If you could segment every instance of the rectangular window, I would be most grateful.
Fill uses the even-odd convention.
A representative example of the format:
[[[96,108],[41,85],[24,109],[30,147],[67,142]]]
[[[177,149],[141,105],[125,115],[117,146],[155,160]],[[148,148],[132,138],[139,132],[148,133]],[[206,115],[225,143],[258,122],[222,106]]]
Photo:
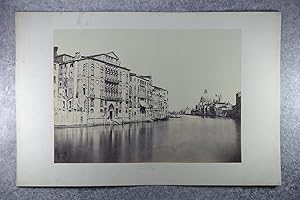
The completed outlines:
[[[100,103],[100,107],[103,107],[103,100],[101,100]]]
[[[91,98],[91,107],[94,107],[94,100],[95,99]]]
[[[91,76],[94,76],[94,67],[92,65],[91,70]]]
[[[54,76],[54,84],[56,84],[56,76]]]

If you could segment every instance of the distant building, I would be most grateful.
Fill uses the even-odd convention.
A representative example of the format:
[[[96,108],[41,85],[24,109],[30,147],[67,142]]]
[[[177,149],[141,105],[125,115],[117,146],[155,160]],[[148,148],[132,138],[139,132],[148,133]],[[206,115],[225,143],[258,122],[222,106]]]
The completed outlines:
[[[202,96],[201,95],[200,100],[196,106],[196,113],[198,113],[198,115],[206,116],[211,115],[215,115],[215,108],[213,107],[214,105],[214,99],[210,96],[208,95],[208,91],[206,90],[204,90],[204,92]]]
[[[231,112],[233,109],[231,104],[227,102],[219,102],[214,104],[215,110],[215,112],[216,116],[223,117],[229,117],[231,113]]]
[[[236,95],[236,102],[235,111],[235,115],[237,119],[241,119],[241,92],[238,92]]]
[[[186,108],[182,109],[181,114],[190,115],[192,114],[192,109],[187,106]]]
[[[202,96],[201,94],[200,100],[196,106],[196,107],[192,112],[193,115],[207,116],[212,117],[230,117],[233,110],[233,106],[228,102],[223,102],[222,99],[222,95],[220,94],[216,94],[213,96],[211,96],[209,95],[207,90],[204,90],[204,92]]]
[[[130,72],[130,69],[123,67],[117,55],[113,52],[99,54],[88,56],[83,56],[78,52],[73,56],[65,54],[57,55],[57,48],[54,48],[54,88],[55,126],[62,126],[92,125],[105,124],[115,124],[151,120],[152,118],[150,106],[152,102],[152,95],[153,89],[151,76],[141,76]]]

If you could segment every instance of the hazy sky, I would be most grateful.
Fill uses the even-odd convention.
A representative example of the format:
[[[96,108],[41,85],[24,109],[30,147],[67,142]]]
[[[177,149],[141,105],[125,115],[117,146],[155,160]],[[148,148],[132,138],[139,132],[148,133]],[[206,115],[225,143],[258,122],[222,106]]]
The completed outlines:
[[[145,75],[152,75],[153,80],[153,84],[164,88],[169,91],[169,111],[178,110],[187,106],[194,107],[199,100],[205,89],[207,89],[209,94],[221,93],[224,100],[235,104],[235,94],[241,90],[241,34],[239,30],[57,30],[54,34],[54,45],[59,47],[58,54],[66,53],[74,55],[76,51],[80,51],[82,55],[89,55],[113,51],[117,54],[121,61],[121,65],[130,69],[134,72]]]

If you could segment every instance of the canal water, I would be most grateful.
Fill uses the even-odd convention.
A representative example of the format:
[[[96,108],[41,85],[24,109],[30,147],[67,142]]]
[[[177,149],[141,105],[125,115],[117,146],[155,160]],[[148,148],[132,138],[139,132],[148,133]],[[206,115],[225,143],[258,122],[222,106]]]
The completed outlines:
[[[208,162],[241,162],[241,131],[240,122],[231,119],[223,118],[204,118],[197,116],[184,116],[181,118],[174,118],[167,121],[160,121],[110,126],[102,126],[75,128],[56,128],[54,139],[54,159],[56,163],[104,163],[151,162],[199,162],[203,163]]]

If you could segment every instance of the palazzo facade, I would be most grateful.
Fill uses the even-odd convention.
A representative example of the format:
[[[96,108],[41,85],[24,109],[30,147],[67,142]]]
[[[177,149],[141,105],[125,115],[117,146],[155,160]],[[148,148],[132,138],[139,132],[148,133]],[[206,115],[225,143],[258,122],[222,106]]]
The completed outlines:
[[[65,54],[57,55],[58,48],[54,46],[54,74],[53,78],[54,94],[54,116],[55,126],[76,126],[87,125],[89,126],[107,124],[119,124],[144,121],[150,121],[160,119],[166,119],[168,116],[168,99],[167,97],[168,91],[162,88],[153,85],[151,76],[138,75],[122,65],[117,55],[113,52],[99,54],[88,56],[83,56],[78,52],[73,56]]]

